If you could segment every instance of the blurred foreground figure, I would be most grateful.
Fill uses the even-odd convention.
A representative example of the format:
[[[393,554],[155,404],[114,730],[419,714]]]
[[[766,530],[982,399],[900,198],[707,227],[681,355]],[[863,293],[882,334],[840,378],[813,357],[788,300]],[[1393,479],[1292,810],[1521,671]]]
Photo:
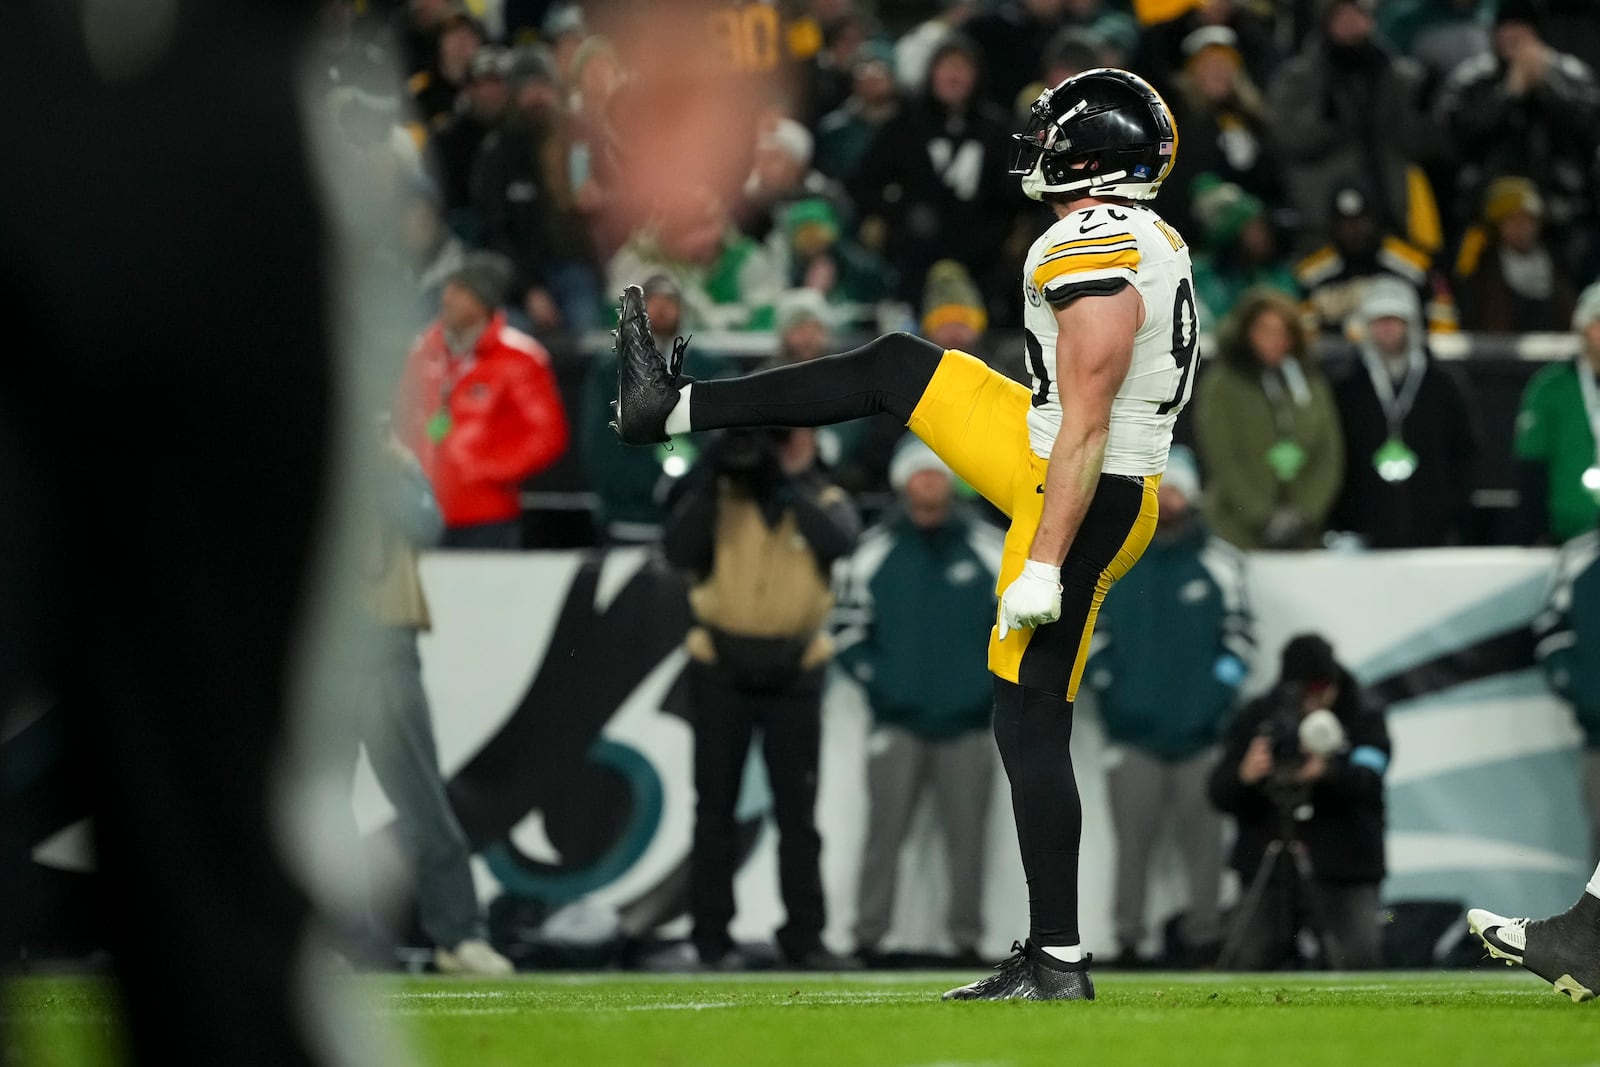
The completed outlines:
[[[115,956],[134,1062],[289,1066],[319,1062],[300,1018],[305,998],[296,985],[310,909],[277,855],[269,797],[285,732],[288,662],[323,492],[332,389],[324,317],[324,233],[306,159],[295,77],[313,7],[303,3],[128,3],[73,5],[26,0],[6,4],[0,36],[0,94],[52,101],[49,109],[21,109],[10,127],[0,198],[11,207],[0,224],[0,314],[30,342],[0,384],[0,720],[10,715],[23,685],[60,696],[78,791],[93,805],[102,920]],[[15,920],[11,882],[27,854],[7,808],[0,811],[0,927]]]

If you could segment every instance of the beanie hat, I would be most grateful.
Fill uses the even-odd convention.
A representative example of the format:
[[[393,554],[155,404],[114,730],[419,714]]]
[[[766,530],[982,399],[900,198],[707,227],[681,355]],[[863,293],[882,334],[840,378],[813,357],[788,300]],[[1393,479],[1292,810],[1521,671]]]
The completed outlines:
[[[981,332],[987,327],[987,312],[982,296],[965,267],[957,261],[947,259],[936,262],[930,269],[924,284],[923,313],[921,327],[924,334],[931,334],[941,326],[951,323],[964,323],[977,332]]]
[[[1182,41],[1181,48],[1187,62],[1191,62],[1203,52],[1209,49],[1215,48],[1224,50],[1237,69],[1243,66],[1243,58],[1240,51],[1237,33],[1228,26],[1204,26],[1189,33]]]
[[[1544,212],[1543,201],[1534,183],[1527,178],[1506,176],[1496,179],[1489,184],[1485,196],[1484,219],[1493,225],[1520,211],[1524,211],[1536,217],[1542,217]]]
[[[1496,26],[1512,22],[1527,24],[1536,30],[1540,28],[1544,14],[1544,5],[1537,0],[1502,0],[1497,8],[1494,21]]]
[[[908,433],[895,450],[889,469],[889,483],[896,492],[903,492],[907,484],[915,474],[929,470],[941,472],[954,481],[954,475],[946,464],[922,440]]]
[[[1369,323],[1376,319],[1390,316],[1400,318],[1415,326],[1420,323],[1422,315],[1421,303],[1416,288],[1397,275],[1381,274],[1370,279],[1364,287],[1355,318],[1364,323]]]
[[[762,132],[758,139],[758,147],[762,149],[772,149],[780,151],[802,166],[810,166],[815,140],[806,127],[792,118],[784,117],[778,119],[770,128]]]
[[[646,298],[657,295],[666,295],[678,300],[682,301],[682,290],[676,280],[666,273],[656,273],[647,278],[643,284],[642,289]]]
[[[1207,244],[1214,249],[1230,247],[1246,224],[1265,213],[1264,203],[1234,183],[1223,181],[1213,174],[1205,173],[1197,177],[1193,184],[1193,212],[1204,229]]]
[[[1197,462],[1193,451],[1186,446],[1176,445],[1170,449],[1161,483],[1162,487],[1170,487],[1179,491],[1192,504],[1197,501],[1201,491],[1201,485]]]
[[[1600,280],[1586,287],[1578,296],[1573,313],[1572,325],[1575,332],[1584,332],[1590,323],[1600,319]]]
[[[775,323],[777,332],[781,334],[794,326],[807,321],[814,321],[830,328],[832,324],[830,310],[823,294],[813,288],[795,288],[782,293],[775,299]]]
[[[852,60],[852,70],[859,70],[864,66],[875,63],[885,65],[891,77],[895,74],[896,58],[893,46],[888,42],[880,38],[873,38],[861,43]]]
[[[482,250],[469,253],[463,258],[461,265],[447,277],[446,281],[460,286],[468,291],[486,307],[492,310],[498,308],[506,297],[514,272],[511,262],[505,257],[497,253]]]
[[[1294,637],[1284,647],[1281,654],[1281,677],[1287,681],[1310,682],[1333,682],[1339,679],[1341,673],[1331,645],[1323,638],[1315,634],[1302,634]]]
[[[811,242],[820,248],[831,244],[838,239],[840,231],[838,212],[825,197],[809,197],[790,203],[782,212],[782,223],[785,234],[793,243],[805,228],[815,228]]]

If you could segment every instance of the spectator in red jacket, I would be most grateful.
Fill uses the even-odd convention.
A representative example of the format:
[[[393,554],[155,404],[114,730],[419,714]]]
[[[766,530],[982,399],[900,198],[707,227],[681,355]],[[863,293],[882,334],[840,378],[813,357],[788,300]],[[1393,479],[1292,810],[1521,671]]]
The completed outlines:
[[[422,334],[408,357],[392,419],[398,438],[418,456],[436,492],[446,526],[443,548],[512,549],[520,547],[520,482],[551,465],[568,447],[568,425],[546,350],[530,336],[507,326],[500,307],[513,273],[509,261],[495,253],[475,252],[445,281],[439,318]]]

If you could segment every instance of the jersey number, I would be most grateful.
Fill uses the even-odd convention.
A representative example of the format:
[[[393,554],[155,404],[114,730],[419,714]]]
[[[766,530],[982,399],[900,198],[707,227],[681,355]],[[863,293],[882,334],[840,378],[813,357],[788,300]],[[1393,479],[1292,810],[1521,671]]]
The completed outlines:
[[[779,63],[780,26],[777,13],[771,5],[753,4],[741,8],[728,8],[716,11],[711,16],[712,36],[732,60],[735,69],[750,72],[772,71]]]
[[[1024,329],[1024,339],[1029,370],[1037,382],[1036,390],[1031,397],[1031,405],[1036,408],[1046,405],[1049,401],[1049,394],[1051,383],[1044,360],[1042,345],[1031,330]]]
[[[1192,374],[1198,343],[1198,322],[1190,278],[1186,277],[1181,279],[1177,289],[1173,312],[1173,331],[1171,349],[1174,360],[1181,373],[1177,387],[1172,398],[1158,407],[1157,413],[1163,415],[1187,402],[1192,386]]]

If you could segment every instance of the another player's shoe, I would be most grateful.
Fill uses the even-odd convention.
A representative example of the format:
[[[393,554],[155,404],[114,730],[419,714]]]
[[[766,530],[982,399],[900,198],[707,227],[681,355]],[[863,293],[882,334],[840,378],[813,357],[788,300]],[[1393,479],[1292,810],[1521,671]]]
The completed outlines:
[[[1468,912],[1469,929],[1483,941],[1491,956],[1523,967],[1549,982],[1559,991],[1577,1002],[1593,999],[1600,990],[1600,899],[1585,893],[1576,904],[1565,912],[1547,919],[1507,918],[1483,909],[1473,909]]]
[[[616,419],[610,424],[623,442],[632,446],[666,442],[669,438],[665,428],[667,418],[677,404],[681,390],[680,374],[687,340],[679,338],[674,344],[670,362],[656,348],[645,307],[643,290],[637,285],[628,285],[621,294],[618,327],[614,334],[619,376]]]
[[[1013,942],[1013,955],[995,968],[995,973],[970,984],[945,992],[943,1000],[1094,1000],[1094,986],[1087,969],[1092,957],[1086,956],[1081,962],[1069,963],[1056,959],[1030,942],[1023,944]]]

